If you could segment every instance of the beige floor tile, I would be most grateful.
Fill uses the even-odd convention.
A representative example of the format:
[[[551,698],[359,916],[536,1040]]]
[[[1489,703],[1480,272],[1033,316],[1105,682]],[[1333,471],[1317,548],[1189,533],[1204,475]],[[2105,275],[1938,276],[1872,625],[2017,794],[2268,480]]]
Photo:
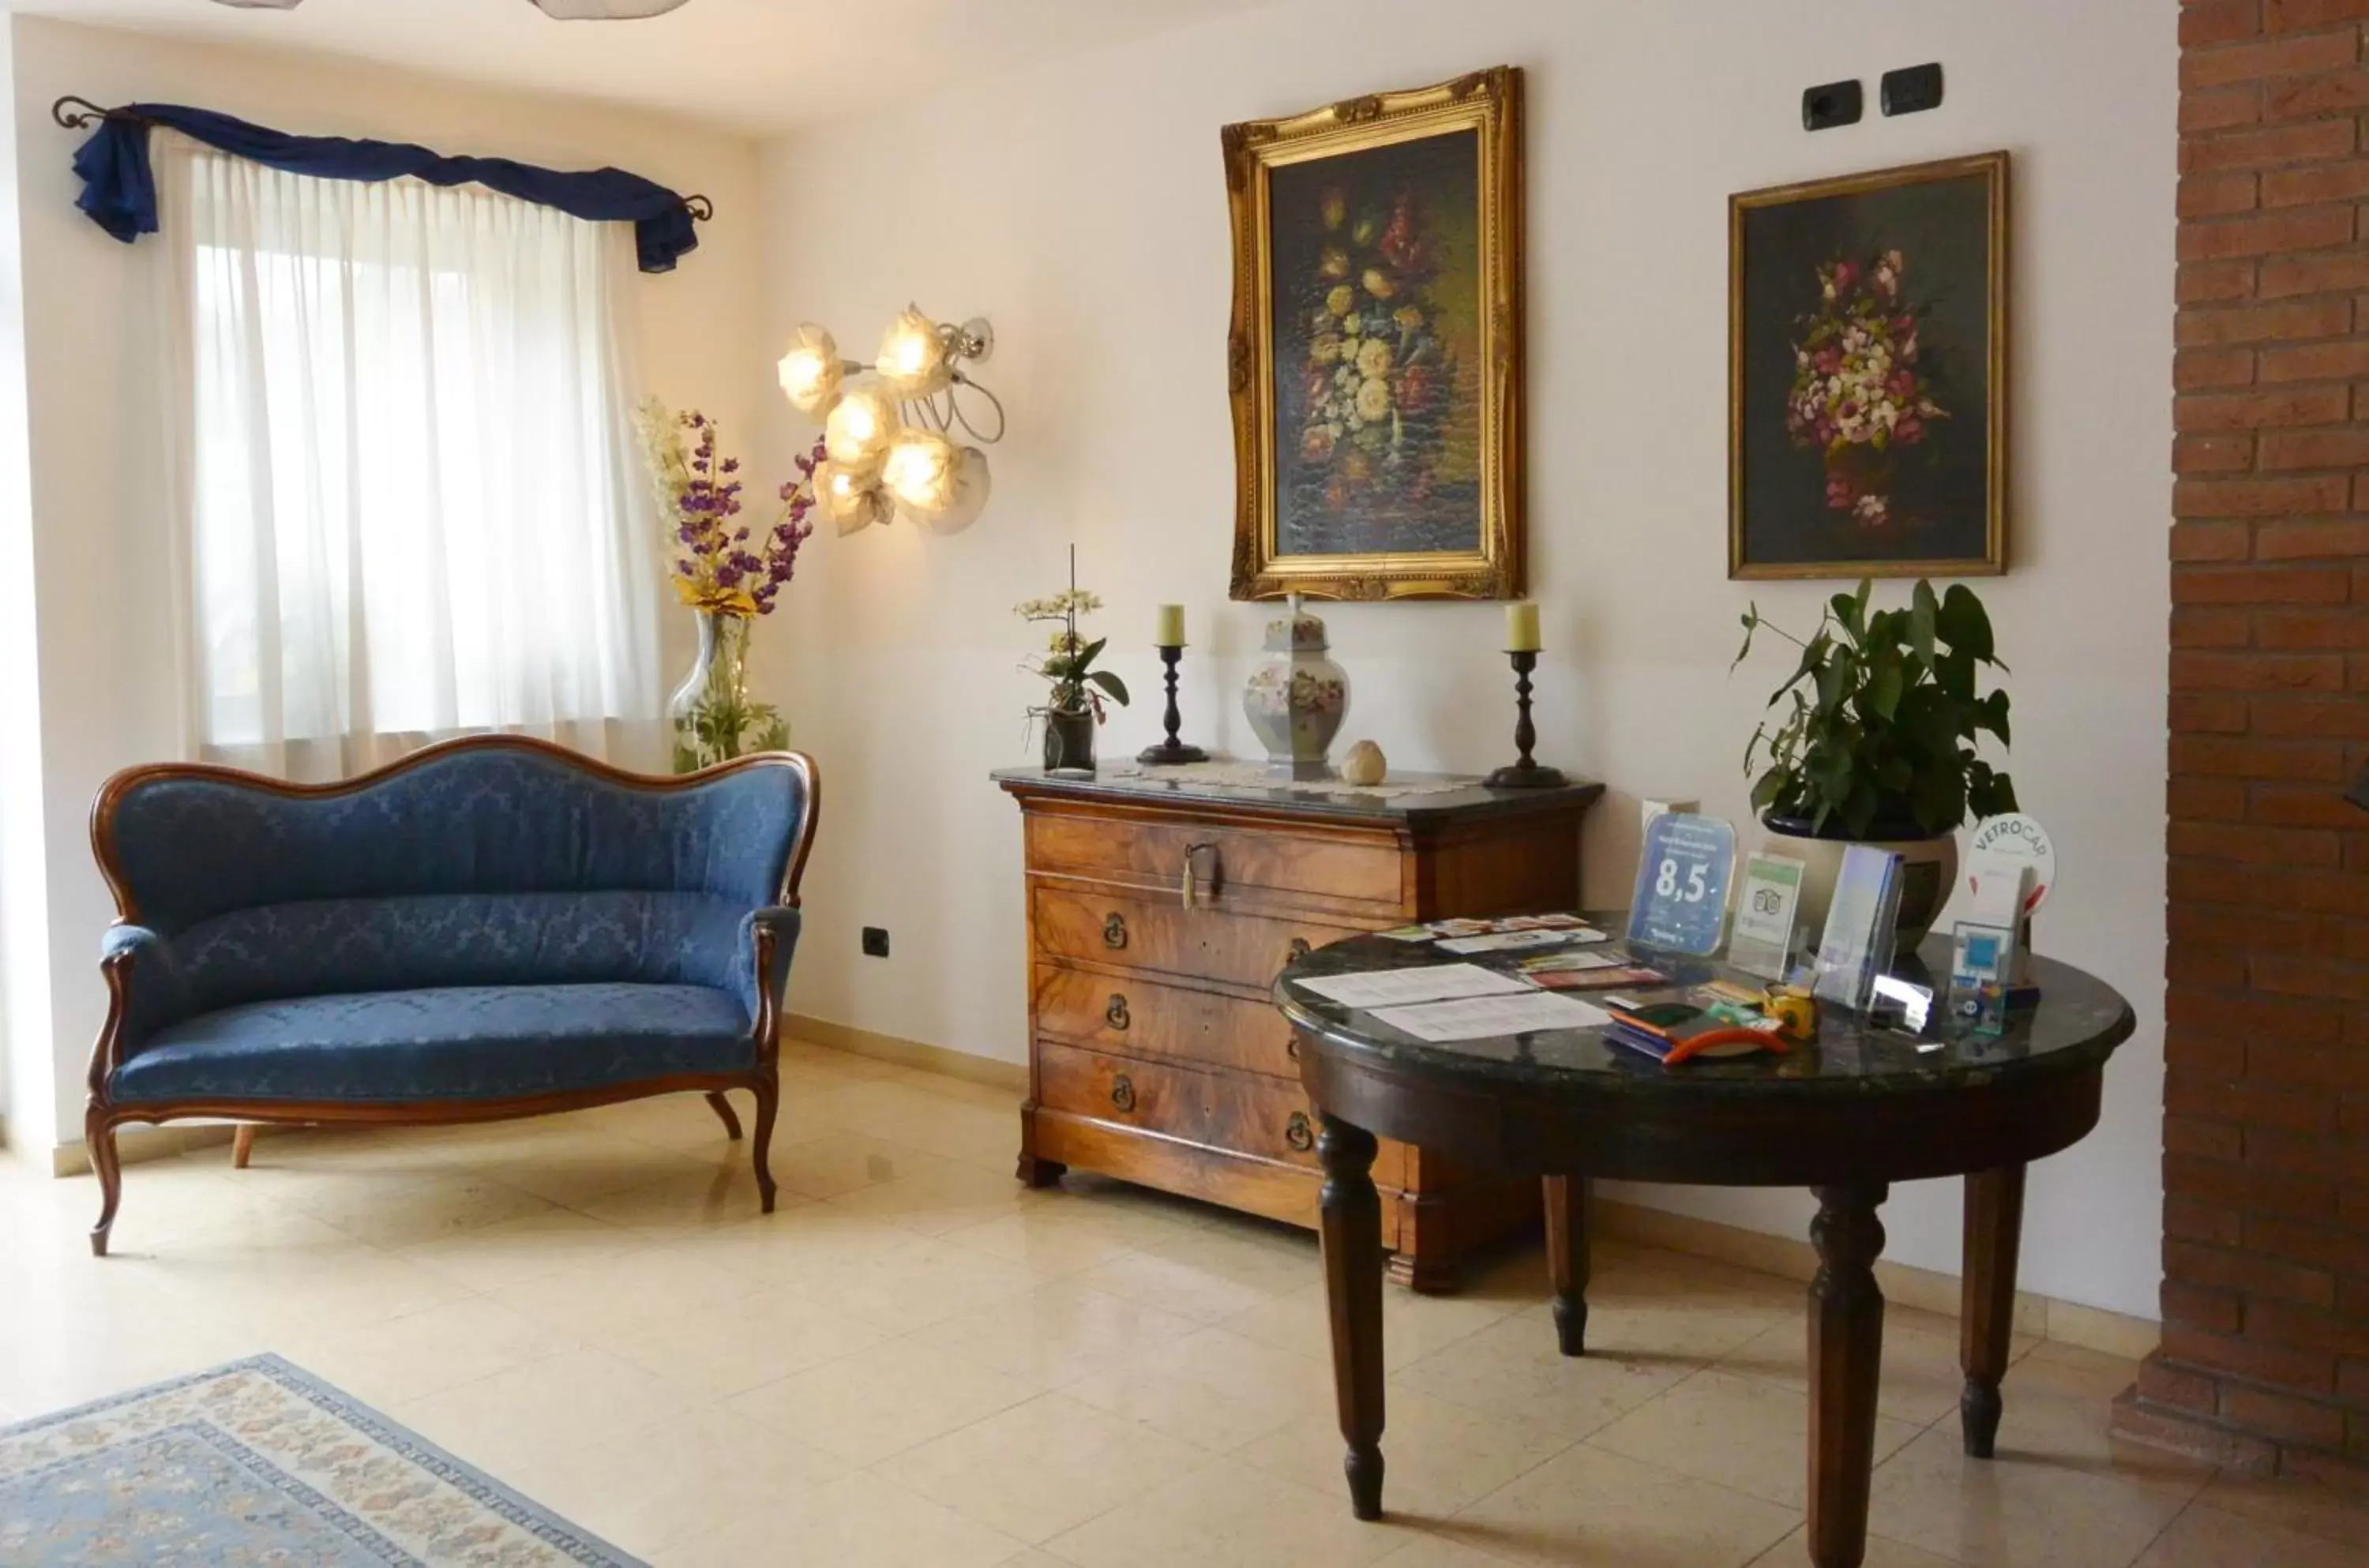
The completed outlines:
[[[1381,1568],[1503,1568],[1510,1560],[1487,1554],[1473,1548],[1437,1536],[1419,1533],[1410,1543],[1381,1560]]]
[[[590,1217],[670,1242],[700,1230],[750,1224],[767,1219],[752,1171],[743,1163],[689,1172],[589,1198],[570,1206]],[[776,1213],[803,1205],[807,1199],[789,1190],[778,1190]]]
[[[777,1139],[770,1163],[782,1191],[815,1198],[829,1198],[945,1167],[950,1162],[906,1146],[853,1132],[841,1131],[784,1147]]]
[[[1230,1318],[1321,1280],[1321,1265],[1312,1239],[1299,1233],[1201,1227],[1185,1231],[1168,1227],[1146,1232],[1136,1250],[1082,1271],[1073,1277],[1082,1283],[1208,1322]]]
[[[2347,1491],[2308,1477],[2255,1478],[2225,1473],[2214,1478],[2199,1499],[2203,1505],[2272,1525],[2341,1543],[2369,1542],[2369,1490]]]
[[[549,1211],[556,1206],[548,1199],[475,1173],[446,1173],[425,1175],[406,1171],[340,1170],[292,1194],[291,1202],[365,1242],[392,1249]]]
[[[1598,1431],[1588,1439],[1594,1446],[1700,1480],[1714,1482],[1798,1510],[1806,1507],[1808,1397],[1791,1389],[1712,1369],[1699,1373]],[[1915,1437],[1920,1429],[1916,1425],[1878,1415],[1873,1451],[1878,1464]]]
[[[1963,1387],[1956,1323],[1934,1315],[1889,1305],[1884,1328],[1878,1408],[1886,1415],[1924,1425],[1956,1412]],[[1771,1381],[1801,1391],[1807,1389],[1807,1321],[1799,1308],[1791,1322],[1775,1325],[1720,1360],[1723,1371]],[[2014,1404],[2020,1377],[2015,1363],[2038,1342],[2018,1335],[2010,1343],[2010,1368],[2002,1388],[2008,1404]]]
[[[853,1315],[889,1334],[903,1334],[947,1321],[997,1312],[1003,1303],[1034,1288],[1041,1278],[1026,1269],[924,1237],[915,1245],[886,1253],[863,1267],[832,1276],[787,1281],[766,1288],[782,1296],[802,1298]]]
[[[916,1344],[893,1341],[739,1394],[727,1402],[730,1408],[854,1465],[870,1465],[1034,1398],[1040,1392],[1034,1385]]]
[[[2118,1568],[2132,1562],[2203,1487],[2204,1477],[2157,1457],[2135,1453],[2120,1461],[2029,1459],[2009,1450],[2003,1431],[1998,1458],[1988,1461],[1966,1458],[1953,1422],[1932,1427],[1878,1467],[1873,1480],[1870,1528],[1880,1534],[1978,1568]]]
[[[1389,1285],[1383,1295],[1383,1337],[1385,1368],[1395,1371],[1494,1324],[1510,1321],[1529,1304],[1510,1298],[1471,1295],[1427,1296]],[[1330,1325],[1324,1288],[1320,1278],[1224,1320],[1224,1326],[1253,1338],[1318,1359],[1331,1360]],[[1541,1319],[1532,1330],[1551,1346],[1555,1337],[1551,1320]]]
[[[2200,1504],[2186,1510],[2137,1559],[2136,1568],[2360,1568],[2369,1562],[2369,1540],[2358,1537],[2344,1545]]]
[[[628,1135],[575,1139],[553,1139],[523,1150],[467,1163],[468,1170],[560,1206],[581,1209],[610,1195],[644,1188],[661,1182],[711,1179],[734,1166],[722,1150],[727,1146],[737,1153],[742,1146],[723,1144],[720,1127],[716,1127],[715,1148],[696,1153],[656,1146]],[[708,1116],[704,1104],[698,1106],[700,1115]]]
[[[602,1350],[583,1349],[556,1355],[389,1408],[389,1413],[440,1445],[496,1475],[541,1457],[563,1454],[647,1430],[692,1408],[695,1397],[683,1384],[657,1376]]]
[[[964,1310],[913,1334],[913,1340],[1047,1389],[1059,1389],[1108,1368],[1123,1376],[1159,1347],[1195,1333],[1199,1326],[1194,1320],[1064,1280],[1047,1280],[1017,1294]]]
[[[1292,1568],[1359,1568],[1378,1562],[1414,1539],[1405,1527],[1356,1521],[1344,1498],[1331,1497],[1230,1460],[1219,1459],[1047,1542],[1046,1551],[1082,1568],[1214,1568],[1218,1564],[1288,1564]]]
[[[503,1475],[505,1482],[628,1552],[665,1561],[676,1542],[714,1533],[727,1521],[775,1509],[795,1494],[850,1473],[844,1463],[721,1406],[705,1405],[624,1436],[609,1437],[573,1451],[541,1454],[522,1461]]]
[[[1056,1394],[1047,1394],[899,1454],[878,1465],[878,1473],[1008,1535],[1037,1544],[1133,1501],[1215,1460],[1207,1452]]]
[[[1799,1522],[1798,1513],[1737,1491],[1642,1464],[1584,1443],[1572,1448],[1467,1509],[1437,1531],[1454,1541],[1518,1562],[1575,1565],[1579,1568],[1739,1568],[1763,1553]],[[1386,1482],[1385,1508],[1391,1505]]]
[[[1554,1426],[1498,1413],[1484,1413],[1400,1387],[1387,1390],[1383,1442],[1392,1514],[1406,1522],[1443,1520],[1564,1450],[1573,1440]],[[1346,1501],[1343,1471],[1344,1444],[1333,1408],[1320,1404],[1308,1409],[1295,1422],[1237,1450],[1236,1459]]]
[[[1871,1535],[1868,1539],[1862,1568],[1959,1568],[1951,1560],[1906,1544]],[[1810,1563],[1805,1526],[1788,1537],[1754,1562],[1751,1568],[1805,1568]]]
[[[1166,1226],[1185,1230],[1180,1222],[1138,1212],[1114,1213],[1101,1206],[1071,1201],[1067,1194],[1055,1194],[1042,1201],[1024,1205],[944,1233],[946,1241],[1049,1275],[1072,1274],[1138,1250],[1149,1228]]]
[[[457,1299],[469,1292],[450,1278],[384,1251],[349,1240],[340,1246],[281,1244],[273,1239],[258,1243],[177,1247],[156,1257],[154,1265],[164,1287],[213,1313],[236,1320],[267,1335],[300,1337],[329,1324],[357,1328]]]
[[[933,1093],[892,1076],[838,1092],[833,1108],[842,1127],[944,1157],[990,1169],[1011,1181],[1020,1132],[1016,1101],[994,1109],[943,1093]]]
[[[796,1287],[864,1275],[895,1254],[932,1244],[917,1232],[887,1221],[857,1218],[833,1211],[826,1204],[815,1203],[782,1210],[747,1225],[716,1227],[681,1241],[677,1248],[684,1256],[770,1287]]]
[[[687,1383],[705,1398],[720,1400],[884,1343],[889,1333],[859,1312],[833,1305],[824,1292],[787,1294],[762,1289],[693,1311],[664,1310],[628,1319],[605,1318],[585,1332],[593,1344],[655,1374]]]
[[[649,1246],[647,1237],[565,1208],[553,1208],[525,1217],[394,1249],[395,1255],[449,1278],[471,1291],[493,1291],[533,1278],[593,1264]]]
[[[1070,1397],[1214,1452],[1230,1452],[1312,1412],[1333,1409],[1330,1366],[1241,1335],[1220,1324],[1108,1364],[1064,1388]]]
[[[933,1237],[957,1231],[1044,1203],[1042,1196],[1032,1194],[1005,1171],[990,1170],[975,1164],[951,1163],[833,1196],[826,1201],[834,1211],[860,1218],[882,1219]]]
[[[485,1297],[472,1296],[373,1324],[333,1329],[298,1340],[283,1352],[301,1366],[365,1402],[385,1409],[580,1347],[578,1340],[566,1331]]]
[[[1400,1385],[1488,1413],[1535,1422],[1575,1439],[1586,1436],[1681,1381],[1694,1370],[1692,1364],[1604,1353],[1572,1358],[1561,1356],[1554,1338],[1524,1316],[1502,1320],[1404,1368],[1395,1375]]]
[[[593,1336],[664,1315],[692,1318],[757,1293],[761,1287],[756,1280],[705,1261],[684,1247],[649,1243],[635,1249],[595,1257],[568,1268],[535,1275],[487,1293],[494,1299],[539,1320],[570,1323],[578,1333]]]
[[[858,1472],[803,1491],[715,1532],[680,1542],[665,1553],[664,1568],[757,1568],[777,1564],[837,1568],[998,1568],[1022,1551],[1022,1543],[874,1474]]]

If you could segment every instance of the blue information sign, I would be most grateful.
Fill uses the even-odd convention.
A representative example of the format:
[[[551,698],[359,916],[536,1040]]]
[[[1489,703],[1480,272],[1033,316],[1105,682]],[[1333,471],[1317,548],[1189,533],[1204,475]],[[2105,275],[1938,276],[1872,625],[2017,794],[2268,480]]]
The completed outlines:
[[[1725,819],[1666,812],[1655,818],[1647,829],[1627,931],[1629,941],[1690,955],[1710,956],[1720,947],[1735,850],[1734,829]]]

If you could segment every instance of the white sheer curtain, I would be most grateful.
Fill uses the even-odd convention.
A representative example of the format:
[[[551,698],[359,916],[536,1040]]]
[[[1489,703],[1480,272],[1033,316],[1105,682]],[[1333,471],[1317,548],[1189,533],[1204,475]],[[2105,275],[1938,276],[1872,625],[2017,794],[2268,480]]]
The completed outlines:
[[[190,739],[198,753],[303,779],[343,776],[451,732],[492,729],[533,733],[632,763],[651,758],[662,721],[652,519],[631,426],[630,224],[596,224],[477,188],[325,180],[272,170],[156,132],[169,337],[179,356],[170,391]]]

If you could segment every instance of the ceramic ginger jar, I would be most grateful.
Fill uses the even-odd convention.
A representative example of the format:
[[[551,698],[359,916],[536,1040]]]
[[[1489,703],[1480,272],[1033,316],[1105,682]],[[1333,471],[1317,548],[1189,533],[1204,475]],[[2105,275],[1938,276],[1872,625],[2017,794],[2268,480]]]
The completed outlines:
[[[1264,657],[1243,690],[1243,709],[1251,728],[1266,749],[1271,771],[1277,776],[1303,780],[1329,778],[1329,750],[1345,717],[1350,692],[1347,673],[1329,657],[1324,622],[1302,611],[1295,594],[1286,616],[1267,624]]]

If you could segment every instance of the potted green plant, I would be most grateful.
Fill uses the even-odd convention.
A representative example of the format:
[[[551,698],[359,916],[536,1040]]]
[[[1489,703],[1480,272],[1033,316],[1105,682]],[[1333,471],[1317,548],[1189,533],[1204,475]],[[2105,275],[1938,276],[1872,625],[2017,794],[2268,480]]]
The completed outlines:
[[[1099,597],[1076,586],[1074,547],[1070,554],[1070,588],[1050,598],[1024,601],[1013,612],[1030,624],[1053,624],[1046,653],[1032,658],[1024,667],[1048,683],[1048,702],[1029,713],[1044,719],[1043,765],[1048,770],[1093,772],[1094,768],[1094,729],[1106,716],[1105,700],[1123,706],[1128,704],[1128,691],[1116,672],[1092,668],[1107,645],[1105,637],[1089,641],[1078,631],[1079,615],[1102,609]]]
[[[2018,809],[2012,782],[1978,754],[1980,735],[2008,745],[2009,700],[2004,690],[1976,692],[1981,668],[2007,669],[1995,656],[1992,629],[1980,598],[1961,583],[1938,597],[1928,580],[1916,583],[1907,608],[1870,612],[1871,582],[1863,579],[1857,592],[1833,595],[1806,640],[1764,619],[1755,602],[1741,618],[1746,635],[1733,669],[1749,656],[1755,635],[1764,629],[1795,645],[1800,653],[1792,672],[1768,699],[1779,718],[1761,722],[1747,746],[1744,771],[1754,779],[1751,800],[1769,832],[1788,841],[1777,847],[1805,861],[1801,912],[1813,932],[1822,925],[1844,846],[1861,842],[1898,851],[1906,862],[1898,931],[1904,947],[1922,938],[1948,898],[1957,872],[1956,830],[1967,820]]]

